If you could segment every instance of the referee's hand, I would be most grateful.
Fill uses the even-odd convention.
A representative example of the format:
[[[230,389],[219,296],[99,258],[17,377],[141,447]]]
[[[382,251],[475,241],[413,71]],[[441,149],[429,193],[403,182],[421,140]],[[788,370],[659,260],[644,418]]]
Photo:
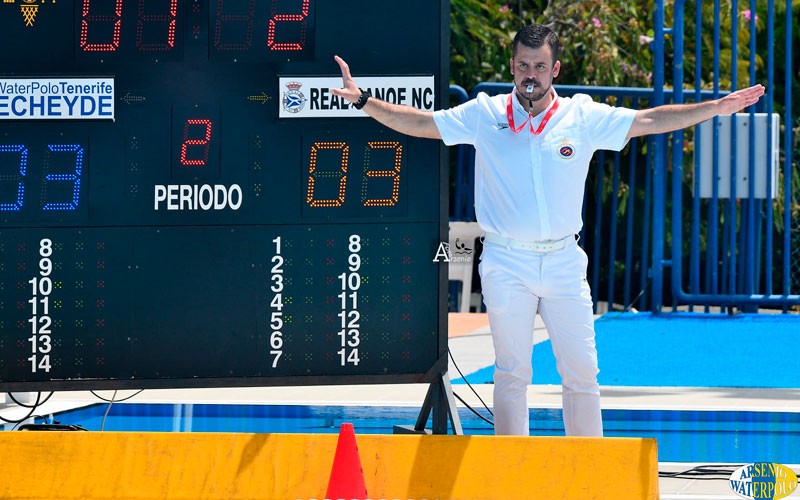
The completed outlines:
[[[339,97],[343,98],[352,103],[357,102],[361,95],[361,91],[352,78],[348,64],[343,59],[335,54],[334,59],[338,64],[341,70],[343,83],[343,88],[339,89],[335,88],[330,89],[331,93]]]
[[[735,113],[747,107],[756,103],[765,92],[764,85],[758,84],[753,86],[735,91],[727,95],[719,100],[719,115],[725,115]]]

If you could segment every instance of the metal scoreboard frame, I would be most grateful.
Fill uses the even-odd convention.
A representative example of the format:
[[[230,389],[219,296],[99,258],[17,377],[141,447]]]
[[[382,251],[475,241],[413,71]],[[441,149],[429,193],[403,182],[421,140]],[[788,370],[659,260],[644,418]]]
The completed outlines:
[[[341,86],[334,54],[347,59],[358,83],[385,99],[433,110],[448,101],[449,1],[417,0],[387,3],[370,0],[250,0],[233,5],[222,0],[71,0],[33,4],[17,0],[0,5],[0,36],[6,48],[0,69],[0,391],[15,391],[427,382],[440,385],[447,368],[447,270],[433,260],[440,242],[447,241],[448,172],[442,143],[396,134],[329,93],[330,86]]]

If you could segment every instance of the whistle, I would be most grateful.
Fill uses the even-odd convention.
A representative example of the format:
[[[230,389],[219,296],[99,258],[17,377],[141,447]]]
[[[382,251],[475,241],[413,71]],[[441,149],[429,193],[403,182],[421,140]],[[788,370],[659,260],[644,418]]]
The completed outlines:
[[[534,86],[532,85],[528,85],[527,88],[527,93],[532,93],[534,88]]]

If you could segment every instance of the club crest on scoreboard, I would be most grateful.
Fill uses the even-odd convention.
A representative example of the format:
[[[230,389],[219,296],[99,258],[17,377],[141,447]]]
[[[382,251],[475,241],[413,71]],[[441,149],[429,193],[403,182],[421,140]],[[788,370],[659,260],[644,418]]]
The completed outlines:
[[[279,77],[278,89],[282,92],[279,106],[279,118],[347,118],[354,117],[365,118],[369,116],[363,111],[355,108],[349,101],[334,94],[331,89],[341,88],[342,80],[340,76],[326,77],[318,77],[299,75],[288,75]],[[410,76],[396,75],[389,76],[357,77],[359,87],[370,92],[373,97],[393,104],[406,105],[433,112],[436,96],[434,75],[416,75]]]
[[[299,90],[302,88],[302,84],[296,81],[291,81],[285,84],[286,89],[283,93],[282,98],[282,105],[284,110],[289,113],[295,114],[300,112],[305,106],[307,100],[303,93]]]

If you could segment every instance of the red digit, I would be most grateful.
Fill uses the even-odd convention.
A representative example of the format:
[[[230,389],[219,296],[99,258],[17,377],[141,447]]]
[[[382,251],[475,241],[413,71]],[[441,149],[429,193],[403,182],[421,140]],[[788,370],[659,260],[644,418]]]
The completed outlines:
[[[307,26],[307,18],[309,14],[309,10],[310,0],[300,0],[300,13],[296,14],[276,13],[279,2],[279,0],[272,0],[272,16],[269,21],[268,29],[267,46],[273,51],[303,51],[306,40]],[[293,42],[280,42],[276,41],[276,28],[279,23],[302,23],[296,28],[299,28],[298,40]]]
[[[207,162],[209,153],[210,143],[212,132],[212,121],[208,119],[188,119],[184,125],[183,142],[181,148],[180,159],[180,163],[185,166],[205,166]],[[189,139],[190,126],[201,126],[205,129],[201,139]],[[202,148],[202,155],[202,159],[198,159],[188,154],[188,147],[197,148]]]
[[[214,31],[214,47],[218,50],[222,51],[233,50],[248,50],[252,44],[253,22],[255,7],[255,0],[248,0],[246,10],[242,12],[223,12],[225,0],[217,0],[215,28]],[[242,25],[244,30],[242,35],[241,30],[234,29],[238,25]],[[223,30],[223,26],[234,24],[234,28],[230,28]],[[234,3],[234,7],[238,6]],[[228,35],[223,34],[224,31]],[[238,33],[239,37],[235,37]]]
[[[140,51],[155,52],[162,52],[171,50],[174,46],[175,39],[177,12],[177,0],[166,0],[168,7],[168,13],[157,14],[145,12],[145,4],[146,0],[139,0],[137,23],[136,46]],[[145,36],[145,23],[155,23],[166,26],[166,37],[163,36],[163,32],[160,27],[158,36],[160,40],[153,42],[148,42],[143,39],[151,37]],[[152,32],[152,28],[146,31],[148,35]]]
[[[122,13],[122,0],[114,0],[114,8],[112,14],[90,14],[90,5],[93,0],[83,0],[81,21],[80,46],[84,52],[114,52],[119,48]],[[111,33],[111,41],[104,43],[89,42],[89,25],[91,22],[94,27],[99,24],[108,26],[110,23]],[[100,1],[102,0],[94,0],[95,2]]]

